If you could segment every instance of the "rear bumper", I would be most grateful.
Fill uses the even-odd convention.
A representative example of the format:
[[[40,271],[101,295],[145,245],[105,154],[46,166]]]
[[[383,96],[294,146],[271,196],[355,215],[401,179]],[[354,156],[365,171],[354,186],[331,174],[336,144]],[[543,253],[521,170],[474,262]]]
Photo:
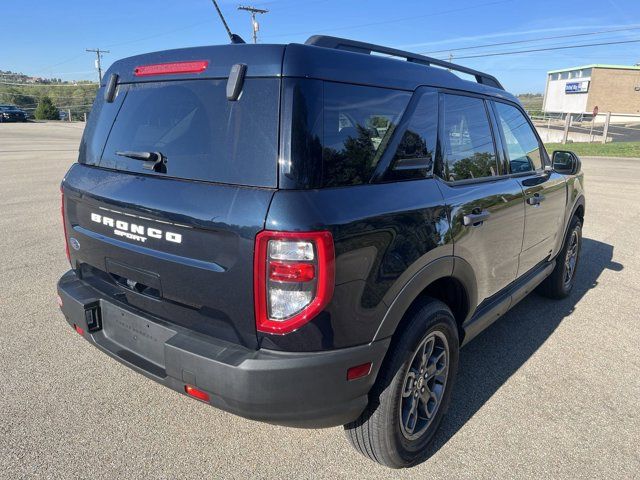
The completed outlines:
[[[77,277],[73,271],[69,271],[59,280],[57,289],[62,302],[62,311],[69,324],[81,327],[84,331],[84,338],[102,351],[129,367],[162,384],[184,394],[185,385],[192,385],[209,393],[211,405],[244,417],[275,424],[311,428],[336,426],[355,420],[367,405],[369,392],[388,347],[390,339],[350,348],[323,352],[301,353],[277,352],[263,349],[254,350],[196,333],[135,312],[115,304]],[[369,362],[373,363],[372,371],[368,376],[352,381],[346,381],[347,368]],[[99,307],[102,328],[90,334],[84,314],[90,306]]]

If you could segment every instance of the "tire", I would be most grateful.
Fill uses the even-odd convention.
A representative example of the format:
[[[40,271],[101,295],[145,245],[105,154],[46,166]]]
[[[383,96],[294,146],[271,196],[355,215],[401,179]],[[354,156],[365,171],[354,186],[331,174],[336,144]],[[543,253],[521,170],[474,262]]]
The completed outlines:
[[[571,221],[562,249],[556,258],[556,266],[552,272],[539,286],[537,290],[540,294],[549,298],[557,299],[561,299],[566,297],[570,294],[574,284],[579,263],[580,253],[582,242],[582,222],[579,217],[574,216]]]
[[[428,299],[409,312],[403,331],[393,340],[377,379],[369,395],[369,404],[358,419],[344,426],[346,435],[352,446],[363,455],[383,465],[393,468],[401,468],[413,466],[425,460],[429,453],[427,447],[436,432],[449,405],[458,365],[459,345],[457,325],[449,308],[440,301]],[[427,368],[423,370],[423,348],[431,352],[426,362]],[[417,408],[413,409],[414,402],[418,402]],[[421,371],[425,373],[424,377],[417,373]]]

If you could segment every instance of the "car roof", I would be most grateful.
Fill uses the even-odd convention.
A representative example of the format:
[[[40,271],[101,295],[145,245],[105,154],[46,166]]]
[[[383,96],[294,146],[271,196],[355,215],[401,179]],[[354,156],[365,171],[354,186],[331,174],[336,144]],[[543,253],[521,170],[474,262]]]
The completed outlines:
[[[130,57],[114,62],[102,79],[106,83],[113,72],[119,75],[118,83],[205,78],[228,78],[231,65],[238,63],[247,64],[246,77],[298,77],[374,86],[412,91],[421,86],[429,86],[457,90],[498,97],[518,103],[516,98],[501,88],[463,79],[445,68],[386,56],[365,54],[355,51],[316,45],[291,43],[286,45],[266,44],[237,44],[195,47],[155,52]],[[171,74],[156,77],[136,77],[133,70],[142,65],[207,60],[209,65],[203,73]],[[473,71],[494,80],[496,85],[501,86],[491,75]],[[312,37],[311,39],[335,37]]]

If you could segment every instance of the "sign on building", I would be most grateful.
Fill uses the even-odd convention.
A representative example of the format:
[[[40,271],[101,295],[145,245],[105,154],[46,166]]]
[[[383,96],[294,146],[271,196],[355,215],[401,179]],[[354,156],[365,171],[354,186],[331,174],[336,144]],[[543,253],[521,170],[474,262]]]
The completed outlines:
[[[565,88],[565,93],[569,94],[572,93],[587,93],[589,89],[589,81],[582,81],[578,82],[570,82],[566,83]]]

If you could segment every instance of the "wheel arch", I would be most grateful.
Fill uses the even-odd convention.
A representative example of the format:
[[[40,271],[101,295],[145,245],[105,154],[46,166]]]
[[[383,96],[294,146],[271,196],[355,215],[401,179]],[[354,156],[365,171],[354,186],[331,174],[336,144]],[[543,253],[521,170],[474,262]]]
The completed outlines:
[[[435,260],[426,265],[408,281],[390,305],[375,336],[374,341],[392,336],[403,330],[403,321],[410,317],[410,312],[423,302],[425,298],[433,298],[441,301],[447,305],[451,310],[457,323],[460,342],[461,344],[463,339],[465,322],[471,317],[477,305],[477,298],[476,279],[471,266],[464,260],[457,257],[451,256]]]
[[[559,253],[564,247],[566,241],[567,233],[572,221],[573,217],[576,216],[580,219],[581,223],[584,224],[584,218],[586,206],[585,196],[582,194],[577,197],[565,222],[563,231],[563,235],[558,249],[555,254]]]

